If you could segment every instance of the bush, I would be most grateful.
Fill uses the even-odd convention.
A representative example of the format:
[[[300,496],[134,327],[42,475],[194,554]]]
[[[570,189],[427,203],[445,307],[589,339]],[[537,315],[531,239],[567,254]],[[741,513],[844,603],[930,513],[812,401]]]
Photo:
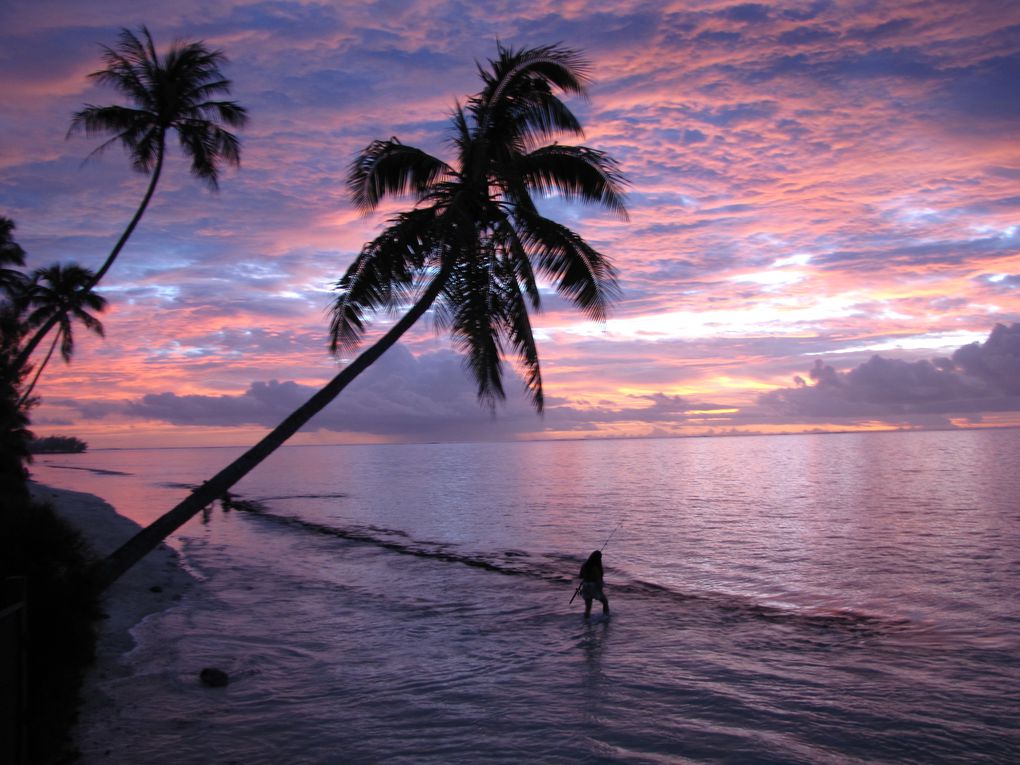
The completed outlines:
[[[95,657],[96,621],[100,617],[99,594],[90,572],[94,559],[81,535],[56,515],[49,505],[25,500],[9,504],[0,515],[0,580],[9,576],[27,576],[28,653],[28,731],[30,761],[36,763],[70,762],[76,755],[71,743],[70,732],[76,720],[82,678]]]

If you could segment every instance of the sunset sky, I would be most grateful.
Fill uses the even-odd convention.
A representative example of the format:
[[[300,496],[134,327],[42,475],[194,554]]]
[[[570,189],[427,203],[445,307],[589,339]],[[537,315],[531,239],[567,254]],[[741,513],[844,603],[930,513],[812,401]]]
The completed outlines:
[[[587,130],[583,142],[618,159],[629,181],[630,221],[549,199],[549,210],[615,260],[623,294],[605,325],[589,323],[549,291],[536,317],[547,403],[544,417],[531,411],[517,379],[494,417],[475,401],[474,386],[448,340],[425,321],[318,417],[296,442],[423,441],[678,435],[1020,425],[1020,4],[1014,0],[954,2],[558,2],[398,2],[7,0],[0,11],[0,214],[14,219],[31,268],[69,260],[97,269],[141,199],[147,181],[116,147],[83,164],[100,140],[65,136],[72,113],[84,104],[122,103],[120,95],[87,80],[121,27],[148,26],[161,49],[175,38],[198,39],[226,52],[233,97],[249,109],[241,169],[226,171],[217,195],[192,178],[175,142],[151,208],[99,291],[109,300],[105,340],[79,330],[73,364],[53,363],[41,382],[33,426],[36,433],[78,435],[95,447],[248,443],[291,411],[338,370],[327,348],[327,312],[333,286],[360,248],[405,201],[365,217],[352,209],[343,180],[352,157],[373,139],[395,137],[448,159],[449,113],[480,87],[476,64],[495,55],[497,42],[516,47],[559,43],[583,51],[591,65],[590,101],[568,100]]]

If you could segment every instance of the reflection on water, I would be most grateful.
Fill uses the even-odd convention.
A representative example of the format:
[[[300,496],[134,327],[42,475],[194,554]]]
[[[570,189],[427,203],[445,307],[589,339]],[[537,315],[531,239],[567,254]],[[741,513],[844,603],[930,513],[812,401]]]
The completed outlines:
[[[211,512],[207,526],[193,520],[174,539],[204,583],[182,607],[147,621],[131,661],[144,678],[111,679],[109,689],[129,710],[114,747],[151,762],[528,761],[1009,762],[1020,744],[1014,719],[1020,648],[1020,516],[1017,509],[1020,430],[641,441],[285,448],[234,490],[247,512]],[[98,494],[141,523],[149,522],[236,454],[230,450],[138,450],[39,459],[36,476],[46,483]],[[619,525],[604,556],[612,619],[584,621],[569,600],[579,563]],[[198,667],[224,666],[238,680],[216,696],[192,682]]]

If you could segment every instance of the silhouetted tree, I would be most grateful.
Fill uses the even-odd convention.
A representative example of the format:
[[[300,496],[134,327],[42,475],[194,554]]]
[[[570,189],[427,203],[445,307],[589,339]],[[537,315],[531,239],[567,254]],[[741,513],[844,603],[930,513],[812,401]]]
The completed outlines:
[[[14,222],[7,218],[0,216],[0,494],[13,505],[27,500],[27,464],[30,460],[28,446],[31,439],[27,405],[21,402],[20,385],[28,367],[16,367],[14,363],[26,330],[21,320],[24,290],[28,281],[22,272],[5,267],[11,265],[24,266],[24,251],[13,239]],[[5,503],[4,510],[9,509]]]
[[[69,364],[74,351],[73,322],[80,322],[84,327],[100,336],[105,335],[102,323],[88,311],[102,312],[106,309],[107,300],[90,289],[94,281],[94,275],[92,271],[72,263],[64,266],[58,263],[34,272],[30,284],[25,293],[28,314],[23,320],[25,327],[38,329],[36,336],[45,332],[48,327],[57,326],[57,332],[46,356],[37,369],[32,381],[22,394],[21,401],[27,400],[58,345],[64,362]]]
[[[332,312],[331,341],[335,353],[351,350],[360,342],[367,314],[376,310],[412,304],[394,326],[255,446],[115,552],[102,564],[101,579],[108,585],[177,528],[242,478],[319,412],[434,305],[439,324],[450,329],[477,380],[479,397],[491,403],[504,396],[501,377],[503,349],[508,344],[522,362],[533,403],[541,411],[543,398],[537,350],[528,316],[528,306],[540,306],[535,273],[546,275],[563,294],[594,319],[603,318],[617,287],[611,262],[570,229],[539,214],[532,194],[554,194],[601,206],[625,216],[622,178],[615,163],[603,153],[586,147],[543,143],[561,133],[581,134],[580,123],[553,91],[584,95],[587,66],[576,52],[555,46],[516,51],[499,47],[499,56],[482,73],[484,89],[453,113],[455,164],[450,164],[394,139],[373,142],[354,161],[347,181],[357,208],[372,210],[384,195],[411,193],[418,203],[414,210],[395,216],[381,235],[366,245],[338,283],[339,293]]]
[[[26,278],[23,272],[16,269],[8,268],[8,266],[24,266],[24,251],[13,238],[13,232],[16,224],[10,219],[0,215],[0,300],[14,301],[26,283]]]
[[[111,86],[127,97],[132,106],[86,106],[74,115],[68,135],[82,132],[89,136],[114,134],[91,154],[98,154],[114,143],[120,143],[127,152],[135,169],[150,176],[150,181],[140,204],[125,230],[88,286],[92,288],[103,278],[130,237],[150,202],[162,172],[168,136],[176,132],[183,152],[191,161],[191,173],[216,191],[220,169],[225,162],[238,167],[240,160],[240,145],[237,137],[222,126],[243,127],[247,121],[247,111],[235,101],[211,100],[217,95],[230,93],[231,81],[223,77],[219,66],[227,61],[222,51],[210,51],[203,42],[174,43],[163,57],[159,57],[149,31],[143,25],[139,36],[124,28],[115,48],[104,46],[104,68],[89,75],[97,82]],[[55,321],[45,325],[21,352],[17,364],[25,363],[38,344],[54,325]]]
[[[2,268],[6,265],[24,265],[24,252],[12,238],[14,224],[8,219],[0,217],[0,582],[12,576],[25,578],[28,607],[24,639],[27,646],[27,683],[23,719],[28,762],[62,762],[74,759],[69,734],[80,707],[79,689],[86,669],[93,659],[96,621],[99,617],[98,594],[90,575],[94,561],[81,535],[55,514],[51,506],[31,500],[27,466],[31,461],[32,435],[28,429],[32,399],[24,399],[19,392],[23,380],[31,371],[31,364],[15,366],[14,362],[28,328],[24,322],[29,306],[26,289],[31,283],[21,272]],[[64,440],[69,449],[85,443],[73,438]]]

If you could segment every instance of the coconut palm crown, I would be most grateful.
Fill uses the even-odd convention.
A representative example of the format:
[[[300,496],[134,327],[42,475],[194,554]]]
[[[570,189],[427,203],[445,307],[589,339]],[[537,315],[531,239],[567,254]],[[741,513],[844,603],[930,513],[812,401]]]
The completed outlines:
[[[105,310],[108,301],[89,287],[95,275],[88,269],[73,263],[63,264],[57,263],[33,272],[31,281],[24,296],[28,312],[24,320],[25,326],[32,329],[55,324],[57,332],[46,356],[36,371],[32,381],[20,398],[21,403],[27,400],[58,345],[64,362],[70,364],[75,344],[73,326],[77,321],[88,330],[102,337],[104,333],[103,325],[90,311],[99,313]]]
[[[393,138],[373,142],[352,162],[347,181],[355,206],[369,212],[387,195],[412,195],[416,207],[391,219],[386,229],[363,249],[337,284],[338,294],[332,310],[331,349],[337,354],[348,354],[360,344],[369,314],[433,297],[437,325],[450,330],[476,380],[479,398],[491,404],[505,397],[502,381],[503,350],[510,349],[519,360],[532,401],[540,412],[543,406],[541,370],[527,307],[541,309],[538,277],[543,277],[592,319],[603,320],[617,291],[615,271],[610,261],[575,232],[540,213],[534,196],[551,195],[597,205],[625,217],[624,180],[616,163],[604,153],[590,148],[548,142],[563,134],[583,136],[582,126],[556,93],[585,96],[588,66],[577,52],[557,46],[515,50],[499,46],[498,57],[480,70],[484,89],[454,111],[452,144],[457,157],[453,165]]]
[[[60,353],[65,362],[69,362],[74,352],[73,322],[78,321],[87,329],[100,336],[104,335],[102,323],[88,311],[99,313],[105,310],[107,303],[105,298],[84,286],[92,280],[93,273],[88,269],[73,263],[63,264],[57,263],[34,271],[26,296],[30,310],[24,321],[28,327],[39,327],[55,316],[59,328],[58,332],[61,336]]]
[[[227,58],[221,51],[208,49],[203,42],[175,42],[162,57],[157,52],[150,31],[142,25],[138,35],[127,29],[121,30],[118,44],[114,47],[103,46],[105,67],[89,75],[95,82],[110,86],[125,96],[131,105],[98,106],[89,104],[74,114],[67,136],[83,132],[86,136],[113,135],[91,153],[96,156],[115,143],[123,145],[137,171],[151,175],[150,183],[142,204],[124,235],[95,276],[96,283],[104,276],[144,211],[158,182],[163,165],[168,135],[175,131],[185,156],[191,160],[191,173],[216,191],[220,170],[224,164],[240,165],[240,144],[238,138],[225,127],[240,128],[247,123],[247,111],[234,100],[216,100],[217,96],[229,93],[232,83],[222,75],[220,68]]]

